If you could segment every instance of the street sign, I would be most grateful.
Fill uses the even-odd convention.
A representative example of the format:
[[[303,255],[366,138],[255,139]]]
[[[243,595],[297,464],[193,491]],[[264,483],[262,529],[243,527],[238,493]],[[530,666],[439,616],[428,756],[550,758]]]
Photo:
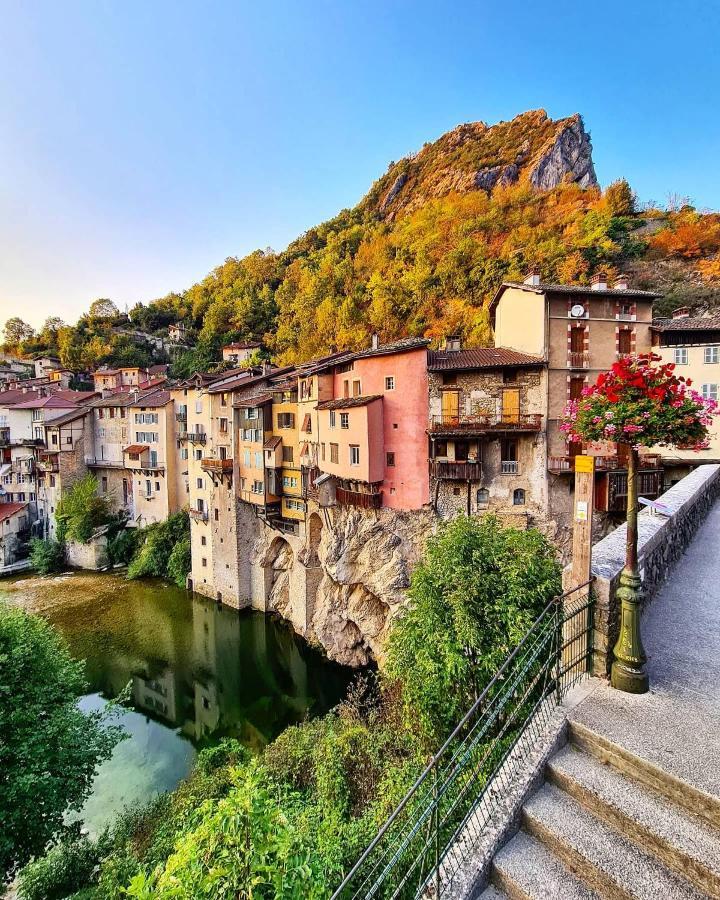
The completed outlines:
[[[586,455],[578,455],[574,457],[575,463],[575,472],[593,473],[594,469],[594,457]]]

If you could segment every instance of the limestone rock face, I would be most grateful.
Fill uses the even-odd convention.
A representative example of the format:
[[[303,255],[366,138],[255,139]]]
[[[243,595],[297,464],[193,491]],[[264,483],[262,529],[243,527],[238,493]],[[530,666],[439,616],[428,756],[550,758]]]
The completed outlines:
[[[551,189],[568,179],[586,188],[598,185],[592,158],[592,147],[589,135],[585,130],[581,117],[577,115],[572,117],[542,153],[531,169],[529,175],[532,184],[539,189]]]
[[[376,514],[354,509],[334,510],[333,529],[324,529],[318,553],[323,573],[317,592],[311,625],[311,635],[321,643],[332,658],[345,664],[357,666],[382,658],[383,644],[391,621],[406,600],[405,591],[409,584],[410,574],[433,530],[436,519],[430,511],[407,514],[384,509]]]

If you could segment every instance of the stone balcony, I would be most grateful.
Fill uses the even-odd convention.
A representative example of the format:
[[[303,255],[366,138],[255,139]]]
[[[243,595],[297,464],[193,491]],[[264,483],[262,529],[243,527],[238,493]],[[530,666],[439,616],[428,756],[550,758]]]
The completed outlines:
[[[201,468],[205,471],[211,474],[216,474],[220,475],[225,474],[232,474],[233,470],[233,458],[220,459],[209,457],[203,457],[201,461]]]

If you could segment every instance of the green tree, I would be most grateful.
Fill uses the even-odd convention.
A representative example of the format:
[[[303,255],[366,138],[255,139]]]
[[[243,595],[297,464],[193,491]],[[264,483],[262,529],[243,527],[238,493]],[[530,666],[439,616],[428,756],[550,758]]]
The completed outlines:
[[[409,605],[396,621],[388,638],[386,675],[401,682],[407,727],[418,729],[431,746],[437,746],[463,715],[550,599],[561,591],[560,568],[551,545],[539,531],[504,528],[495,517],[472,518],[460,516],[441,527],[428,544],[423,560],[412,573]]]
[[[635,195],[626,179],[620,179],[610,184],[606,189],[604,195],[605,202],[609,211],[612,216],[620,217],[633,215],[636,211],[636,200]]]
[[[185,511],[180,511],[162,522],[152,524],[143,529],[138,539],[138,548],[128,567],[127,576],[130,580],[141,577],[169,577],[176,581],[188,560],[186,548],[182,547],[176,550],[176,545],[189,542],[190,530],[189,514]],[[169,569],[172,559],[172,570]],[[181,586],[185,585],[183,578]]]
[[[52,539],[44,540],[34,537],[31,541],[30,561],[33,569],[41,574],[47,574],[60,571],[65,567],[65,548],[63,544]]]
[[[116,318],[119,314],[119,310],[117,306],[112,300],[105,298],[100,298],[93,301],[90,306],[88,314],[91,318],[99,319],[104,318]]]
[[[5,344],[12,347],[16,347],[20,344],[33,338],[35,333],[33,328],[19,317],[11,317],[5,323],[3,332]]]
[[[191,569],[191,542],[189,536],[178,541],[173,547],[167,562],[167,576],[179,587],[185,587],[187,577]]]
[[[56,519],[58,523],[58,537],[62,543],[66,539],[83,543],[88,542],[95,529],[106,524],[110,519],[109,496],[98,494],[98,483],[95,475],[89,474],[78,481],[62,496],[56,511]]]
[[[103,713],[83,714],[76,702],[87,690],[83,664],[72,659],[61,637],[43,619],[0,603],[0,824],[0,873],[6,876],[45,848],[48,842],[64,830],[63,818],[67,810],[78,810],[89,795],[97,765],[109,757],[120,735],[118,727],[108,726]]]

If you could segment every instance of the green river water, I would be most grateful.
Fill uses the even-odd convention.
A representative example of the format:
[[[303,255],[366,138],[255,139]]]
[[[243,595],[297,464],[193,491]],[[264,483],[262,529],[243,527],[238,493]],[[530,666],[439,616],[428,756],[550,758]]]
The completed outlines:
[[[49,577],[24,576],[0,580],[0,597],[43,615],[64,634],[74,657],[85,660],[90,690],[80,703],[85,710],[97,709],[131,682],[132,709],[124,710],[119,720],[130,736],[116,747],[111,759],[101,766],[81,818],[94,835],[128,804],[149,799],[156,793],[173,789],[191,768],[198,748],[216,743],[223,736],[234,736],[256,751],[288,726],[326,711],[343,698],[354,672],[331,662],[299,638],[286,623],[254,611],[239,612],[206,601],[159,580],[127,581],[120,574],[75,573]]]

